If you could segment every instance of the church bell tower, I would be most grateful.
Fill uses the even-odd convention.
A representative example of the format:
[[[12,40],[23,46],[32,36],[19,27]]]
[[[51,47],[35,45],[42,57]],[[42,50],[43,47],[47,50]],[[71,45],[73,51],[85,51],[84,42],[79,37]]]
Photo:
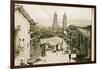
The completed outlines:
[[[67,27],[67,18],[65,13],[64,12],[63,19],[63,26],[62,24],[63,31],[66,31]]]
[[[55,12],[53,20],[53,22],[52,26],[53,32],[57,32],[59,27],[57,17],[57,13]]]

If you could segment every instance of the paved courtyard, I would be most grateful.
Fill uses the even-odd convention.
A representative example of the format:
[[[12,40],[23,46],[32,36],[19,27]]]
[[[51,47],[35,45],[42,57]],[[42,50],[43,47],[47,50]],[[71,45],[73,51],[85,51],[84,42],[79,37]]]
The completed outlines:
[[[47,50],[46,55],[45,57],[38,57],[43,60],[35,63],[33,64],[44,64],[57,63],[64,63],[75,62],[75,60],[71,59],[69,62],[69,54],[63,54],[63,52],[62,51],[58,51],[54,53],[52,51],[48,51]],[[74,55],[73,53],[71,57],[76,57],[75,53]]]

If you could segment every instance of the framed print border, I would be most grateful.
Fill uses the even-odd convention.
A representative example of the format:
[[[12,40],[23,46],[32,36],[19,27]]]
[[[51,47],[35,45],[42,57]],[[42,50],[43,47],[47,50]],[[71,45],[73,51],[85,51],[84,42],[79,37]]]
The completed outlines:
[[[96,6],[94,5],[88,5],[74,4],[70,4],[60,3],[56,3],[42,2],[27,1],[11,1],[10,4],[11,2],[10,9],[11,7],[10,17],[11,15],[10,22],[11,20],[11,24],[10,27],[11,25],[10,31],[10,35],[11,39],[10,37],[11,40],[10,41],[11,47],[10,50],[11,48],[10,53],[10,65],[11,69],[20,68],[36,67],[53,66],[66,65],[70,65],[83,64],[87,64],[96,63]],[[94,14],[93,19],[94,17],[94,23],[93,21],[94,25],[94,29],[92,35],[91,33],[91,38],[95,39],[94,40],[93,43],[94,41],[93,45],[94,43],[93,47],[94,45],[94,50],[93,48],[94,52],[93,51],[94,55],[93,57],[95,59],[93,61],[89,61],[88,63],[88,61],[84,62],[79,62],[65,63],[58,63],[54,64],[56,63],[49,64],[45,64],[35,65],[31,65],[19,66],[15,66],[15,43],[14,45],[15,37],[15,32],[14,27],[15,29],[14,25],[15,27],[15,11],[14,13],[15,9],[15,4],[20,4],[35,5],[41,5],[42,7],[42,5],[46,6],[50,6],[65,7],[72,7],[87,8],[93,8],[94,10]],[[93,38],[92,36],[93,34]]]

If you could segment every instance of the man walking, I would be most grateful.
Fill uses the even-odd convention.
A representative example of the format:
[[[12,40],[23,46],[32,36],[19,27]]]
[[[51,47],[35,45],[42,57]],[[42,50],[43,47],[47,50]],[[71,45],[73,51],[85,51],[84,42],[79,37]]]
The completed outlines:
[[[69,50],[69,61],[71,61],[71,50]]]

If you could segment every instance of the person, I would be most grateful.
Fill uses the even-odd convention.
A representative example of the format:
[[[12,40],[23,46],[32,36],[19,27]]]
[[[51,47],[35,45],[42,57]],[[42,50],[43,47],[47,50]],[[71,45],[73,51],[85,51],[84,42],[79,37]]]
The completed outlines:
[[[45,43],[41,45],[42,51],[42,57],[46,56],[45,45]]]
[[[56,46],[56,54],[57,56],[58,48],[58,43]]]
[[[69,61],[71,61],[71,50],[69,50]]]
[[[58,43],[56,46],[56,51],[58,51]]]

